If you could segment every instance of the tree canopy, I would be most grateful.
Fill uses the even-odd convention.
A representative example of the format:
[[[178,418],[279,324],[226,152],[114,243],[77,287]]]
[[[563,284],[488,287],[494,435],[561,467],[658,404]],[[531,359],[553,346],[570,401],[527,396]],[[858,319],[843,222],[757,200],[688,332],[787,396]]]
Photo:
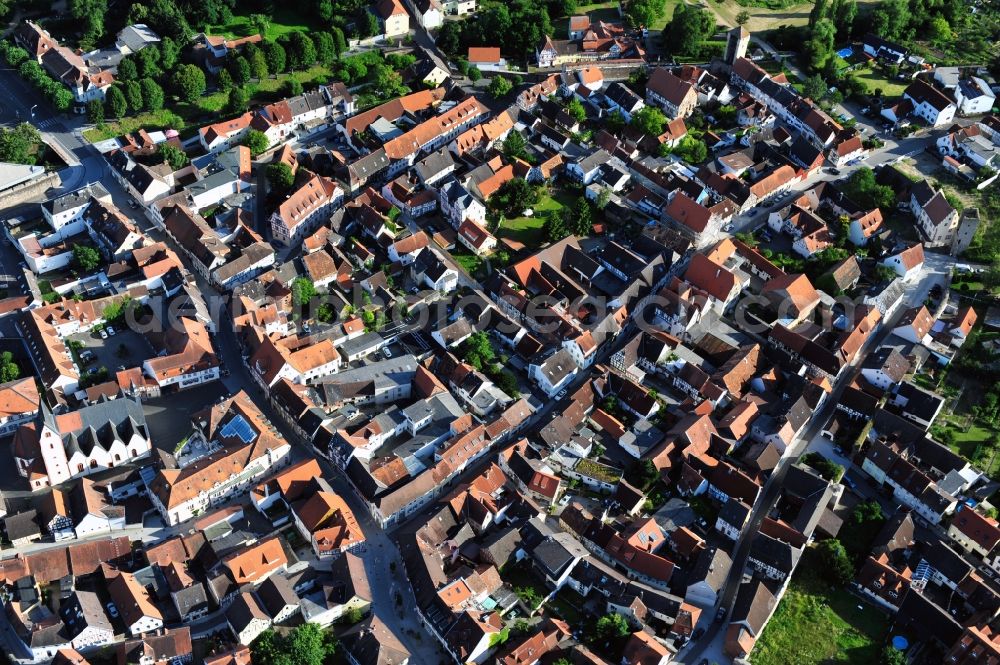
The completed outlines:
[[[84,272],[90,272],[96,269],[101,263],[101,257],[99,252],[93,247],[89,245],[79,244],[73,245],[73,257],[75,265]]]
[[[179,169],[185,166],[189,163],[189,159],[186,153],[182,149],[165,142],[157,146],[157,153],[175,170]]]
[[[283,162],[275,162],[267,166],[266,175],[271,188],[280,192],[286,191],[290,189],[294,182],[294,174],[290,166]]]
[[[715,20],[710,12],[699,5],[680,3],[676,7],[667,31],[668,37],[665,41],[673,54],[694,55],[699,53],[701,43],[711,36],[715,29]]]
[[[250,148],[251,154],[254,158],[267,150],[270,144],[269,140],[264,133],[254,129],[250,129],[244,137],[242,144]]]
[[[263,632],[250,646],[253,663],[266,663],[270,665],[323,665],[328,657],[335,653],[338,645],[333,633],[325,630],[315,623],[306,623],[296,627],[289,634],[281,635],[270,629]]]
[[[172,80],[174,91],[182,101],[194,104],[206,90],[206,81],[204,73],[198,66],[191,64],[181,65],[176,71]],[[139,53],[145,52],[145,49]]]
[[[838,539],[829,539],[820,542],[817,548],[823,563],[824,573],[832,582],[843,585],[849,584],[854,576],[854,568],[844,547]]]
[[[534,205],[538,200],[538,190],[523,178],[515,177],[502,184],[489,200],[490,208],[507,216],[516,216],[526,209]]]
[[[20,368],[14,360],[13,355],[10,351],[3,351],[0,355],[0,383],[4,383],[18,379],[21,374]]]
[[[653,106],[645,106],[633,115],[630,124],[637,129],[645,134],[652,136],[659,136],[664,132],[667,122],[667,118],[661,110]]]

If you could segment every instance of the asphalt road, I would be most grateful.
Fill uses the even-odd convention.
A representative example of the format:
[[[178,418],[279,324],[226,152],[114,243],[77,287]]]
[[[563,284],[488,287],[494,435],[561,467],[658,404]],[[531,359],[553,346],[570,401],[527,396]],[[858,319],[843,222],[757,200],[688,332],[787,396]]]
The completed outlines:
[[[754,535],[759,531],[762,521],[772,510],[778,498],[789,466],[793,465],[830,419],[843,392],[856,378],[867,355],[880,346],[891,333],[894,326],[907,308],[901,306],[896,309],[888,319],[883,321],[877,333],[871,336],[854,362],[836,382],[833,390],[820,410],[814,413],[806,428],[795,441],[765,484],[732,555],[733,564],[723,588],[718,606],[726,609],[727,619],[746,568],[750,544]],[[710,624],[701,638],[679,653],[676,662],[690,664],[697,663],[703,656],[723,662],[730,660],[722,652],[724,636],[728,621]],[[939,283],[947,271],[945,266],[954,259],[934,254],[933,264],[926,269],[921,279],[910,284],[907,291],[907,299],[910,306],[923,302],[934,283]]]

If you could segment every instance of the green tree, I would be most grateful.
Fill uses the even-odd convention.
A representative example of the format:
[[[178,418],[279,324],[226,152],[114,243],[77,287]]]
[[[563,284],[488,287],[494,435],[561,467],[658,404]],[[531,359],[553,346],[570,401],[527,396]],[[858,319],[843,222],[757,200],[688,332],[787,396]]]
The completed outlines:
[[[131,80],[124,83],[124,92],[129,108],[133,114],[137,114],[143,110],[143,101],[141,87],[138,81]]]
[[[908,25],[910,18],[910,13],[907,0],[884,0],[878,4],[878,8],[871,14],[871,23],[874,33],[887,40],[895,40],[901,37]]]
[[[86,107],[87,111],[88,121],[98,125],[103,124],[105,118],[104,113],[104,106],[99,99],[93,99],[88,102]]]
[[[379,34],[380,30],[380,27],[378,19],[372,12],[365,12],[362,18],[361,24],[358,29],[362,38],[372,37]]]
[[[236,85],[241,86],[249,83],[252,75],[252,71],[250,63],[246,57],[241,55],[234,58],[230,58],[228,68]]]
[[[601,641],[623,637],[629,633],[630,629],[626,620],[622,615],[615,613],[609,613],[599,618],[595,625],[594,633],[596,638]]]
[[[743,26],[747,24],[751,19],[751,15],[749,11],[744,9],[737,14],[736,21],[739,26]]]
[[[293,76],[286,81],[286,96],[291,97],[297,96],[303,94],[303,86],[301,82]]]
[[[99,252],[93,247],[89,245],[79,244],[73,245],[73,254],[74,264],[83,272],[88,273],[96,269],[101,263],[101,257]]]
[[[155,44],[146,47],[136,54],[137,67],[141,76],[146,77],[158,77],[164,72],[161,62],[161,56],[159,48]]]
[[[351,626],[360,622],[364,616],[360,608],[356,607],[349,607],[343,614],[341,617],[340,623],[344,625]]]
[[[474,66],[469,66],[466,75],[472,83],[476,83],[478,81],[482,78],[482,74],[478,68]]]
[[[885,519],[880,505],[877,500],[872,499],[864,502],[858,503],[852,511],[852,520],[855,525],[861,525],[867,522],[880,521]]]
[[[306,623],[296,627],[286,635],[282,636],[269,629],[263,632],[250,646],[253,663],[267,663],[267,665],[323,665],[327,659],[336,652],[337,642],[333,633],[325,630],[315,623]]]
[[[849,178],[844,190],[849,198],[864,209],[869,210],[875,208],[890,209],[894,206],[896,197],[891,187],[877,184],[873,170],[867,167],[863,167],[856,170]]]
[[[513,88],[513,85],[510,80],[503,76],[495,76],[491,81],[487,92],[495,99],[499,99],[505,96],[511,92]]]
[[[255,13],[250,15],[249,22],[254,31],[262,36],[265,35],[270,25],[270,17],[265,14]]]
[[[307,307],[309,303],[316,295],[316,291],[312,281],[304,277],[299,277],[293,280],[290,290],[292,298],[293,305],[297,308],[301,309]]]
[[[313,36],[313,40],[315,48],[316,59],[320,64],[329,65],[336,59],[336,55],[333,36],[326,32],[316,32]]]
[[[258,130],[250,129],[244,137],[242,144],[250,148],[252,157],[260,155],[268,149],[270,143],[266,135]]]
[[[107,0],[70,0],[68,4],[69,13],[75,21],[77,26],[82,27],[82,35],[79,42],[81,49],[88,51],[95,47],[104,35],[105,25],[105,17],[108,7]]]
[[[673,153],[690,164],[694,165],[702,163],[706,160],[708,152],[707,146],[703,140],[696,139],[691,136],[685,136],[673,150]]]
[[[620,110],[616,109],[605,118],[605,127],[607,131],[615,135],[619,135],[624,128],[626,123],[625,117]]]
[[[306,34],[302,32],[294,32],[285,36],[285,47],[288,57],[288,65],[291,70],[304,69],[312,66],[317,61],[317,54],[315,45],[312,39]]]
[[[490,208],[507,216],[517,215],[526,209],[534,205],[538,200],[538,192],[536,188],[522,178],[515,177],[501,185],[488,202]]]
[[[835,0],[831,10],[829,18],[833,20],[837,30],[838,39],[843,40],[850,38],[854,27],[854,23],[858,13],[858,9],[856,0]]]
[[[510,370],[503,370],[491,376],[495,384],[501,390],[509,396],[516,399],[520,394],[517,378]]]
[[[582,103],[578,98],[574,96],[567,105],[566,110],[577,122],[583,122],[586,118],[586,111]]]
[[[813,74],[806,79],[803,83],[803,95],[815,101],[823,99],[829,91],[829,86],[820,74]]]
[[[234,86],[233,78],[228,69],[221,69],[217,76],[217,86],[220,91],[227,92],[231,90]]]
[[[829,8],[826,0],[815,0],[808,19],[808,26],[812,27],[820,20],[827,17]]]
[[[514,587],[515,593],[522,602],[531,609],[537,608],[541,604],[542,598],[534,587],[526,586]]]
[[[570,235],[570,231],[567,227],[564,215],[552,214],[547,217],[543,225],[543,232],[546,238],[550,242],[556,242]]]
[[[568,219],[567,226],[576,236],[587,236],[592,232],[593,220],[591,205],[584,196],[580,196],[577,200],[572,210],[567,210]]]
[[[462,347],[463,354],[462,359],[479,371],[483,371],[491,367],[495,360],[496,356],[493,346],[488,334],[484,331],[480,331],[475,333],[463,342]]]
[[[159,45],[160,57],[160,63],[164,71],[172,71],[178,63],[181,50],[181,44],[169,37],[164,37]]]
[[[13,354],[9,351],[3,351],[0,355],[0,383],[4,383],[18,379],[21,375],[21,371],[18,365],[13,358]]]
[[[888,643],[883,649],[880,656],[880,665],[907,665],[908,661],[905,652],[895,648],[895,647]]]
[[[347,44],[343,30],[341,28],[334,26],[331,30],[331,34],[333,41],[335,56],[338,60],[347,50]]]
[[[633,115],[630,124],[638,130],[645,134],[656,137],[661,135],[664,131],[668,120],[661,110],[653,106],[645,106]]]
[[[831,19],[820,19],[811,29],[810,36],[804,46],[804,52],[810,69],[814,71],[820,71],[827,67],[834,53],[834,46],[836,35],[836,29]]]
[[[694,55],[699,52],[701,43],[710,36],[715,29],[715,21],[711,13],[700,6],[681,3],[676,6],[667,33],[669,39],[665,41],[670,47],[671,53],[687,55]]]
[[[518,132],[512,130],[504,140],[502,144],[501,152],[509,162],[519,158],[524,159],[527,157],[526,142],[522,135]]]
[[[249,104],[250,96],[249,91],[244,87],[238,86],[230,89],[226,106],[226,112],[230,114],[243,114],[247,109]]]
[[[665,10],[665,4],[664,0],[632,0],[626,7],[626,17],[631,25],[638,27],[649,27],[659,19],[663,17]]]
[[[134,61],[131,57],[124,57],[119,64],[117,70],[116,78],[121,81],[129,81],[138,80],[138,73],[136,65]]]
[[[204,73],[198,66],[191,64],[186,64],[179,67],[174,74],[172,80],[173,87],[175,92],[182,101],[193,104],[204,94],[206,87],[206,82]],[[145,52],[146,48],[139,52]]]
[[[162,142],[157,147],[157,151],[164,161],[168,163],[172,169],[176,170],[184,167],[189,163],[189,159],[186,153],[181,149],[167,142]]]
[[[288,191],[292,186],[294,182],[294,174],[290,166],[283,162],[275,162],[268,165],[266,171],[266,175],[271,189],[281,192]]]
[[[854,577],[854,570],[849,557],[844,547],[838,539],[829,539],[821,542],[817,547],[823,566],[823,571],[830,581],[842,585],[848,585]]]
[[[282,45],[273,41],[264,42],[262,50],[263,51],[269,72],[276,74],[284,71],[286,67],[287,57],[286,51]]]
[[[833,462],[818,452],[813,451],[802,456],[802,461],[817,471],[822,478],[834,482],[838,482],[844,471],[843,467]]]
[[[106,111],[107,115],[113,118],[121,118],[126,115],[128,107],[127,101],[121,89],[117,86],[112,86],[108,91],[106,95]]]
[[[259,80],[262,80],[268,77],[269,73],[265,54],[259,49],[254,52],[250,58],[251,69],[253,77]]]
[[[143,78],[140,83],[143,99],[147,110],[152,111],[157,111],[163,108],[164,102],[164,93],[162,87],[151,78]]]
[[[463,26],[463,22],[453,21],[446,21],[439,31],[436,38],[436,45],[446,54],[453,57],[459,52],[462,39]]]

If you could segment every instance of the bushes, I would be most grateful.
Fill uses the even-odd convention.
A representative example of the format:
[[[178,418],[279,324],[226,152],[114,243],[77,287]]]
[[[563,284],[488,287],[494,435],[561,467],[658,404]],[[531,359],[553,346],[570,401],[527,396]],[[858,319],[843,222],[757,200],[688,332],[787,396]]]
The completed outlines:
[[[801,461],[808,465],[817,471],[822,478],[837,483],[844,473],[844,468],[838,464],[831,461],[822,455],[816,452],[811,452],[802,456]]]

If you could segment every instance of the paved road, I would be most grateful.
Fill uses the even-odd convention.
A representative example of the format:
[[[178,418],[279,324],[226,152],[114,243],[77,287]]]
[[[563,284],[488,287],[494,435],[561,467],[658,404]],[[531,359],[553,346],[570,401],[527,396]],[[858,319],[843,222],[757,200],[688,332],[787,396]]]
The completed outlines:
[[[804,431],[795,441],[767,481],[732,556],[733,565],[722,589],[720,607],[724,607],[729,615],[747,563],[751,539],[759,530],[764,517],[768,515],[778,499],[783,481],[788,469],[817,437],[830,418],[843,392],[860,373],[860,367],[867,355],[880,346],[891,333],[895,323],[907,307],[898,307],[888,320],[884,321],[878,332],[868,340],[856,359],[834,385],[834,389],[820,410],[815,413]],[[723,653],[724,634],[728,623],[724,621],[719,623],[711,623],[700,640],[691,644],[677,658],[678,663],[697,663],[700,658],[705,657],[718,662],[727,662],[731,660]],[[946,265],[950,256],[932,260],[920,278],[910,283],[907,288],[907,304],[911,306],[922,303],[935,283],[941,283],[943,277],[942,266]],[[705,620],[712,621],[711,616]]]

